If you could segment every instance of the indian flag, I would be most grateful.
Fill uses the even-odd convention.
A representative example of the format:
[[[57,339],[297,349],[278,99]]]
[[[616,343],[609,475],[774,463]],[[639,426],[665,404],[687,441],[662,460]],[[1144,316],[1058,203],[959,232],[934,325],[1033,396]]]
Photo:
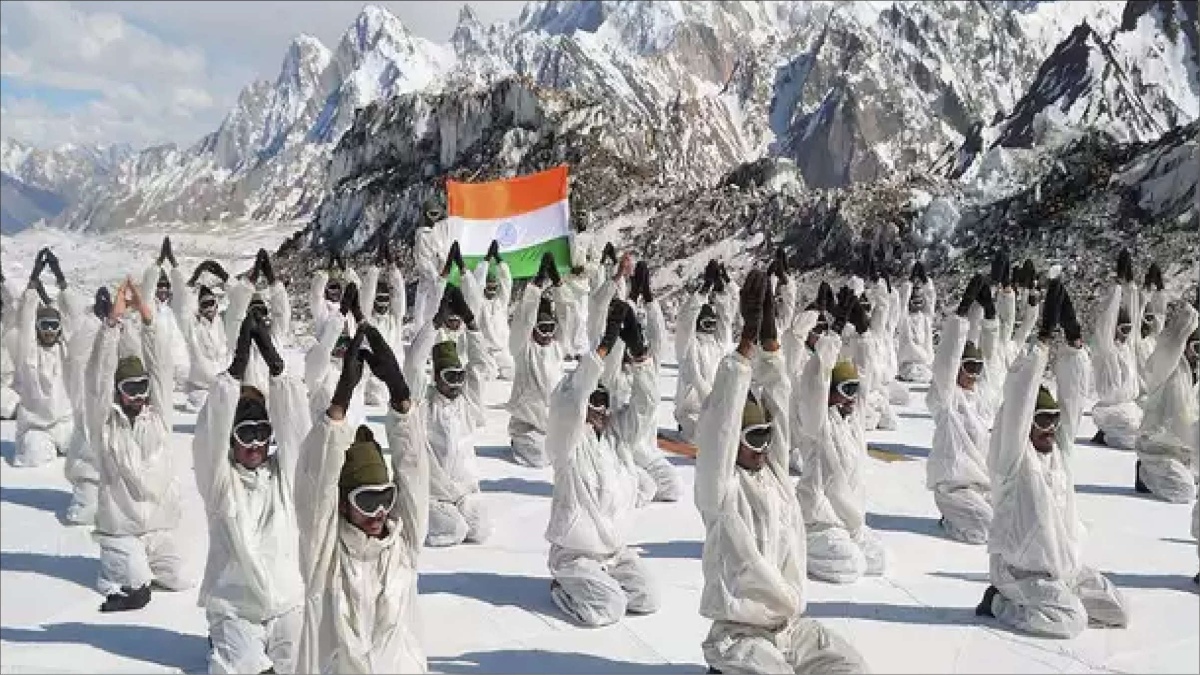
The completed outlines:
[[[477,183],[447,181],[448,222],[452,238],[458,240],[465,264],[471,269],[484,258],[492,241],[497,241],[502,258],[509,266],[513,279],[536,277],[542,255],[547,251],[551,252],[559,268],[566,269],[571,266],[568,189],[568,167],[560,166],[539,173],[508,179]],[[457,281],[456,275],[451,275],[452,283]]]

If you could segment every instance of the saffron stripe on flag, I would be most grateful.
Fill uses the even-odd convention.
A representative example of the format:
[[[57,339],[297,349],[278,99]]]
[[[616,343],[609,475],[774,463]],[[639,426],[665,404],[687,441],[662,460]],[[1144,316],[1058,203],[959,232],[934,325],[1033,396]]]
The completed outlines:
[[[470,220],[497,220],[515,217],[567,200],[568,170],[566,166],[561,166],[541,172],[513,178],[479,183],[469,183],[447,180],[447,214]]]

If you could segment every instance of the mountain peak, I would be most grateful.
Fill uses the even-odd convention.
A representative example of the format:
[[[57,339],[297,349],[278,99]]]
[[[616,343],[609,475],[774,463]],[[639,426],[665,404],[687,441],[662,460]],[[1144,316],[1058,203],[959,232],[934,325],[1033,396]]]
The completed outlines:
[[[479,18],[469,3],[464,3],[460,9],[457,21],[458,25],[473,24],[480,24]]]
[[[384,34],[398,38],[409,36],[409,32],[401,20],[385,8],[375,5],[368,4],[363,7],[353,24],[347,31],[343,38],[343,42],[349,41],[360,52],[368,51]]]
[[[303,33],[296,36],[290,43],[280,70],[279,82],[297,81],[317,76],[327,66],[332,55],[329,49],[316,37]]]

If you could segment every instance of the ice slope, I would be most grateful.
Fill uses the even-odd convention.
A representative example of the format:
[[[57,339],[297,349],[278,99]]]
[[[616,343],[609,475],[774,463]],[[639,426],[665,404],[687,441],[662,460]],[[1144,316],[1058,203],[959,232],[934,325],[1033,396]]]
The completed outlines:
[[[809,582],[809,612],[849,637],[875,672],[1200,672],[1200,616],[1197,592],[1190,579],[1197,569],[1196,543],[1189,535],[1190,507],[1142,499],[1131,491],[1133,455],[1080,443],[1075,471],[1080,512],[1089,532],[1085,557],[1123,589],[1133,620],[1128,630],[1090,630],[1070,642],[1029,638],[978,621],[972,612],[987,584],[985,549],[951,542],[939,535],[936,510],[924,484],[932,424],[917,387],[914,405],[901,408],[899,431],[868,434],[871,445],[903,457],[902,461],[867,460],[869,524],[879,530],[891,556],[888,575],[845,587]],[[582,629],[565,622],[550,600],[544,529],[550,508],[551,472],[517,467],[504,459],[507,385],[497,382],[487,390],[488,423],[476,438],[484,493],[497,523],[494,537],[487,545],[424,550],[421,560],[421,631],[431,670],[448,673],[704,673],[700,644],[709,626],[698,614],[703,528],[690,496],[692,461],[672,457],[689,489],[681,503],[648,505],[636,520],[628,539],[641,550],[663,596],[660,612],[600,629]],[[61,460],[37,469],[12,469],[14,424],[2,422],[0,440],[0,672],[204,672],[206,623],[194,592],[157,593],[148,608],[133,614],[101,615],[95,585],[98,549],[85,529],[66,527],[58,519],[70,500]],[[67,268],[77,268],[80,282],[117,278],[127,256],[144,260],[157,249],[158,239],[148,232],[124,240],[125,248],[109,239],[48,240],[69,235],[36,231],[0,241],[7,269],[12,252],[33,252],[51,242]],[[198,570],[205,558],[206,526],[190,468],[190,443],[196,416],[177,413],[175,433],[184,498],[184,536]],[[253,240],[173,234],[183,264],[215,254],[235,268],[258,247]],[[662,373],[659,427],[674,428],[671,412],[676,366],[669,357]],[[299,373],[304,338],[287,351],[288,367]],[[1089,439],[1095,429],[1086,417],[1080,437]],[[283,236],[283,229],[263,229],[258,237]],[[382,410],[371,409],[371,423],[379,428]],[[75,256],[89,256],[85,265],[72,265]]]

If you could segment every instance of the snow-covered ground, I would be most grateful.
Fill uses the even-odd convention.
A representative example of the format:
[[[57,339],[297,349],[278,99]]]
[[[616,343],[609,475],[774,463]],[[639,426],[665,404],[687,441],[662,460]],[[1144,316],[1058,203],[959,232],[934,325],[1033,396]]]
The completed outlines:
[[[900,409],[900,430],[868,434],[871,444],[900,458],[896,461],[867,460],[868,523],[879,531],[890,552],[889,573],[847,587],[809,582],[809,611],[851,639],[874,672],[1200,672],[1200,615],[1197,591],[1190,578],[1197,570],[1196,542],[1189,535],[1190,507],[1144,499],[1131,491],[1134,455],[1080,443],[1075,470],[1080,512],[1088,530],[1085,558],[1122,588],[1132,616],[1126,630],[1089,630],[1072,641],[1043,640],[1015,634],[973,616],[988,581],[985,548],[955,543],[940,535],[931,494],[923,486],[932,425],[919,387],[912,405]],[[505,460],[507,383],[494,383],[487,392],[489,424],[476,437],[484,494],[497,525],[490,543],[424,551],[421,560],[421,632],[431,670],[449,673],[704,673],[701,647],[709,623],[698,615],[703,527],[690,497],[676,504],[650,504],[638,516],[628,539],[641,550],[662,594],[662,610],[601,629],[582,629],[566,622],[550,600],[544,529],[550,506],[552,472],[519,467]],[[0,422],[0,586],[0,672],[203,672],[206,667],[206,622],[194,592],[157,593],[147,608],[133,613],[101,614],[95,585],[98,549],[86,529],[63,526],[59,518],[71,498],[61,459],[35,470],[12,468],[14,424]],[[29,261],[41,245],[53,246],[70,278],[91,284],[142,269],[158,244],[158,232],[99,238],[40,231],[1,240],[6,273],[15,253]],[[288,231],[266,227],[249,233],[172,233],[178,257],[187,269],[206,256],[247,267],[260,243],[272,248]],[[174,434],[184,495],[184,537],[199,575],[207,547],[206,524],[192,477],[190,445],[196,416],[178,412]],[[659,426],[674,429],[671,411],[676,369],[670,362],[663,371]],[[689,489],[693,478],[692,460],[672,457]],[[290,349],[287,366],[300,373],[300,352]],[[1090,438],[1095,429],[1086,417],[1080,438]],[[372,425],[380,428],[381,410],[370,410]]]

